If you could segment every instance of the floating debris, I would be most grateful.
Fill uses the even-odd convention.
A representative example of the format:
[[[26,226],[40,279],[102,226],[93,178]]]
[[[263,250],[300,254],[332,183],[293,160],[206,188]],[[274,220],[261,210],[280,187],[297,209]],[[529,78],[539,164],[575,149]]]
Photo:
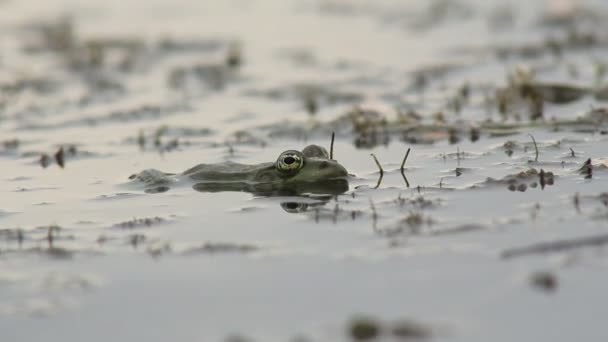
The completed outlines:
[[[53,248],[53,244],[56,234],[60,233],[61,227],[57,225],[49,225],[47,229],[47,240],[49,248]]]
[[[528,246],[509,249],[501,253],[502,258],[506,259],[523,256],[541,254],[562,252],[589,247],[599,247],[608,244],[608,234],[602,234],[598,235],[571,239],[539,243]]]
[[[376,339],[380,335],[381,329],[379,322],[371,318],[367,317],[359,317],[352,320],[349,324],[348,330],[348,334],[353,340],[358,341],[364,341]]]
[[[386,323],[367,316],[359,316],[350,320],[347,327],[347,334],[350,339],[354,341],[367,341],[376,340],[384,336],[389,335],[399,340],[411,340],[420,341],[432,338],[432,330],[427,326],[412,320],[401,320],[391,323]]]
[[[140,130],[139,133],[137,140],[137,142],[139,146],[142,151],[145,149],[146,141],[146,139],[143,130]]]
[[[40,157],[39,161],[42,167],[44,168],[48,167],[48,166],[50,162],[50,157],[46,154],[42,154]]]
[[[23,229],[19,228],[14,228],[16,229],[0,229],[0,238],[5,241],[17,241],[17,242],[20,248],[21,247],[25,237]]]
[[[476,127],[472,127],[470,131],[470,140],[471,142],[475,142],[479,140],[480,138],[480,129]]]
[[[392,324],[390,328],[391,334],[398,339],[403,340],[412,340],[419,341],[428,339],[432,337],[432,333],[431,329],[427,326],[417,322],[410,320],[402,320]]]
[[[147,240],[146,236],[142,234],[133,234],[128,237],[128,243],[135,249],[137,249],[139,245]]]
[[[61,146],[54,156],[57,163],[61,168],[64,168],[65,164],[64,154],[64,150],[63,146]]]
[[[543,170],[539,171],[533,168],[531,168],[526,171],[522,171],[516,174],[506,176],[501,179],[487,178],[485,182],[473,186],[473,188],[489,185],[507,185],[507,188],[511,191],[516,191],[525,192],[528,187],[534,188],[538,187],[537,180],[545,184],[546,185],[541,185],[541,189],[544,189],[544,186],[549,185],[554,185],[555,181],[555,177],[553,172],[546,172]]]
[[[132,229],[145,227],[149,227],[165,222],[166,220],[160,217],[156,216],[157,217],[145,218],[135,218],[131,220],[118,223],[112,226],[124,229]]]
[[[553,185],[554,183],[554,174],[551,172],[545,172],[542,168],[539,173],[539,181],[541,186],[541,190],[544,190],[546,184],[547,185]]]
[[[6,140],[2,142],[2,144],[5,150],[14,150],[18,148],[20,144],[20,141],[17,139],[13,139],[9,140]]]
[[[316,114],[318,110],[319,106],[318,99],[317,101],[317,96],[312,92],[308,92],[303,95],[303,97],[304,105],[307,112],[312,116]]]
[[[536,288],[548,292],[553,292],[557,290],[558,284],[558,280],[555,274],[551,272],[547,271],[541,271],[531,274],[530,280],[531,284]]]
[[[197,247],[193,247],[185,250],[182,254],[187,256],[205,254],[230,253],[249,253],[257,251],[260,249],[258,246],[247,244],[224,243],[220,242],[207,242],[202,245]]]
[[[230,45],[226,58],[226,65],[230,68],[237,68],[241,66],[243,62],[242,52],[241,45],[238,43],[234,43]]]
[[[588,158],[580,168],[578,169],[579,173],[585,176],[584,178],[587,179],[591,179],[592,177],[593,171],[593,167],[591,158]]]

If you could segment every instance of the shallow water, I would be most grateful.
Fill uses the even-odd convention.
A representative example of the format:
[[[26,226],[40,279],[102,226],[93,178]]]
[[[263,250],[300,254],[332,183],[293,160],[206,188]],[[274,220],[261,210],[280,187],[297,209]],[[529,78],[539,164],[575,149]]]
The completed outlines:
[[[89,341],[122,340],[223,341],[239,335],[257,341],[349,341],[349,320],[360,315],[382,322],[382,338],[389,341],[392,322],[417,322],[433,341],[605,340],[601,319],[608,311],[601,301],[607,263],[604,247],[607,207],[608,147],[607,122],[601,98],[590,93],[568,104],[544,103],[542,119],[533,121],[517,102],[501,116],[497,103],[487,103],[507,82],[507,74],[525,78],[532,69],[536,81],[602,88],[605,74],[607,5],[600,1],[579,1],[574,13],[566,1],[518,2],[506,7],[499,1],[440,2],[366,1],[106,1],[102,3],[56,0],[40,3],[32,1],[0,1],[0,192],[0,328],[6,341]],[[351,173],[348,192],[337,196],[264,197],[242,192],[197,192],[189,182],[180,182],[164,193],[149,194],[127,177],[147,168],[179,173],[197,164],[230,161],[251,164],[272,161],[284,150],[301,149],[312,143],[329,147],[331,132],[336,131],[335,158]],[[358,129],[346,114],[354,108],[377,111],[379,116]],[[242,55],[242,65],[231,69],[224,67],[227,54]],[[378,186],[379,171],[369,153],[375,154],[385,171]],[[65,167],[57,165],[54,154],[63,146]],[[547,38],[560,41],[560,54],[548,48]],[[593,166],[591,177],[580,169],[589,157]],[[399,170],[407,147],[411,149],[403,174]],[[489,123],[512,125],[510,129],[489,129]],[[312,115],[306,112],[312,101],[318,110]],[[398,115],[413,110],[419,119]],[[47,155],[48,167],[41,167],[41,156]],[[539,242],[559,242],[543,249]],[[469,94],[458,98],[465,84]],[[591,44],[583,35],[594,34]]]

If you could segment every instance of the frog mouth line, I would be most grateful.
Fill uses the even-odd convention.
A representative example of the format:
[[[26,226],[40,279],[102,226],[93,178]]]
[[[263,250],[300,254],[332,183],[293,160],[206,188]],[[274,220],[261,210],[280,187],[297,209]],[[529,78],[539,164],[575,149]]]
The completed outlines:
[[[201,192],[223,192],[227,191],[240,192],[249,192],[255,195],[266,196],[275,196],[279,195],[296,196],[306,194],[315,194],[338,195],[344,193],[349,190],[349,184],[347,179],[343,178],[338,178],[334,179],[329,179],[321,181],[303,181],[286,184],[281,182],[259,182],[255,183],[251,182],[198,182],[191,187],[196,191]]]

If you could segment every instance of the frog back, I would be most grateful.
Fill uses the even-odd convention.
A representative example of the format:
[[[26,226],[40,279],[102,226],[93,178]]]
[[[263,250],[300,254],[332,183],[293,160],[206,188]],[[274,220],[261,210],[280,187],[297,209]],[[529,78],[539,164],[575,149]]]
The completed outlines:
[[[276,176],[274,176],[274,163],[264,163],[252,165],[243,164],[232,162],[226,162],[217,164],[200,164],[185,171],[182,174],[189,177],[194,180],[201,181],[226,182],[248,182],[269,181],[273,181]]]

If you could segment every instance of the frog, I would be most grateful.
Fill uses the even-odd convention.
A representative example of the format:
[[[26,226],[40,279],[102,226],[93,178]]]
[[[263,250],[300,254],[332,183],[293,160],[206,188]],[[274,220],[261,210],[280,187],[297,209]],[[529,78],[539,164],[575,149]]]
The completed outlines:
[[[326,149],[318,145],[308,145],[302,151],[288,150],[281,153],[275,162],[265,162],[257,164],[243,164],[229,161],[215,164],[202,163],[188,169],[179,174],[167,173],[153,169],[148,169],[130,176],[130,179],[144,184],[148,193],[155,193],[168,191],[171,185],[184,178],[195,182],[192,189],[201,192],[240,191],[248,192],[259,195],[297,195],[306,193],[336,195],[348,191],[347,169],[335,160],[331,159]]]

